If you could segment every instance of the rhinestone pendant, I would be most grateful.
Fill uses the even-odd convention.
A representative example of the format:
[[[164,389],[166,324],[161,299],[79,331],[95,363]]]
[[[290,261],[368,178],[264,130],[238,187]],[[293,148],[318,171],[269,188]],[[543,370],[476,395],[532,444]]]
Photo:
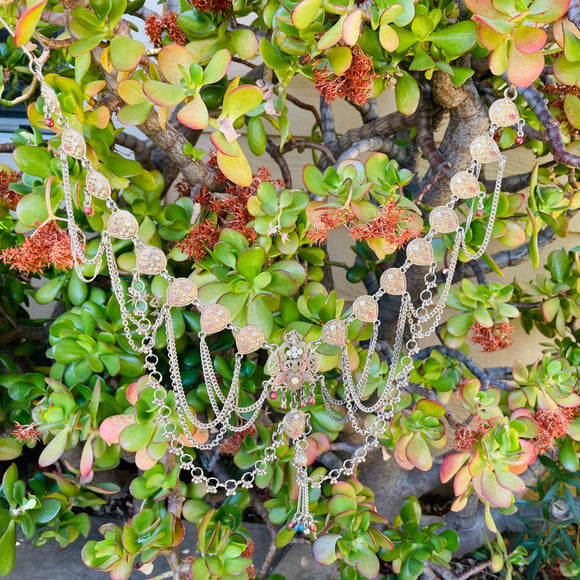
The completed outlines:
[[[206,334],[212,334],[220,331],[224,329],[230,321],[229,311],[224,306],[217,304],[212,304],[203,308],[201,315],[201,330]]]
[[[500,155],[500,152],[498,147],[494,140],[487,134],[483,134],[475,139],[470,146],[470,153],[473,159],[482,164],[494,162],[498,160]]]
[[[136,258],[136,262],[137,270],[142,274],[155,275],[160,273],[167,266],[167,260],[163,251],[159,248],[152,246],[144,246],[137,251]]]
[[[85,187],[89,194],[99,199],[105,200],[111,196],[111,187],[109,182],[104,175],[97,171],[92,170],[87,174]]]
[[[124,210],[120,210],[111,214],[108,221],[107,228],[110,235],[115,238],[120,239],[129,239],[136,235],[138,231],[139,225],[136,219],[129,211]]]
[[[287,413],[283,420],[285,434],[292,439],[299,439],[304,434],[306,422],[306,416],[304,412],[297,409],[293,409]]]
[[[390,268],[383,273],[380,280],[381,287],[390,295],[402,295],[406,290],[406,276],[399,268]]]
[[[489,115],[491,122],[499,127],[507,127],[518,123],[520,115],[516,106],[512,100],[508,98],[503,98],[495,101],[489,108]]]
[[[463,199],[469,199],[475,197],[480,190],[478,181],[475,175],[466,171],[455,173],[450,181],[450,188],[452,193]]]
[[[417,238],[408,243],[406,253],[408,258],[412,264],[422,266],[430,265],[433,260],[433,250],[430,242],[422,238]]]
[[[197,287],[192,281],[187,278],[177,278],[168,285],[166,296],[167,304],[172,307],[181,307],[192,303],[197,296]]]
[[[378,303],[370,296],[364,295],[359,297],[353,302],[352,312],[357,319],[363,322],[373,322],[377,319],[378,313]]]
[[[348,330],[346,325],[342,320],[334,319],[325,324],[322,331],[322,339],[328,344],[335,346],[344,346],[346,343]]]
[[[262,331],[259,327],[251,325],[242,327],[235,335],[235,338],[237,349],[240,354],[246,354],[254,352],[260,348],[264,340],[264,335]]]
[[[457,214],[450,208],[446,206],[440,206],[433,209],[429,217],[429,222],[432,229],[441,234],[454,232],[458,229],[459,225]]]
[[[84,138],[76,129],[68,128],[62,132],[61,144],[64,151],[70,156],[76,159],[80,159],[86,154],[86,146]]]

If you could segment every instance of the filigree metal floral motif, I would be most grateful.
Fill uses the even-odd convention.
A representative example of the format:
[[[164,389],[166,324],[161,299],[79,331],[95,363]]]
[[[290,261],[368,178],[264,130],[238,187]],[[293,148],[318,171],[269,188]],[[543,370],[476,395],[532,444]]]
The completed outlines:
[[[285,334],[284,340],[277,353],[271,357],[270,371],[273,377],[273,384],[294,391],[306,384],[316,383],[318,380],[318,374],[319,365],[317,356],[314,350],[311,351],[301,335],[293,330]]]

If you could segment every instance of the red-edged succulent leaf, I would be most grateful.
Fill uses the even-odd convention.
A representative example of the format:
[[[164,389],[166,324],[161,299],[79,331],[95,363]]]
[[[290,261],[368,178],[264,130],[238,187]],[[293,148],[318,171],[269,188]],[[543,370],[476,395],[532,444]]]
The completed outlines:
[[[441,404],[435,401],[428,399],[424,398],[419,401],[415,404],[414,408],[423,412],[425,415],[435,417],[443,417],[445,414],[445,407]]]
[[[356,497],[356,492],[352,485],[345,481],[341,481],[343,482],[338,482],[332,485],[331,491],[332,495],[345,495],[353,498],[354,500]]]
[[[348,47],[339,46],[330,49],[325,53],[328,59],[331,67],[335,75],[340,76],[350,67],[352,60],[352,50]]]
[[[224,155],[234,157],[238,155],[240,150],[237,142],[230,143],[220,131],[214,131],[210,136],[210,140],[215,148]]]
[[[480,490],[482,494],[482,497],[497,507],[507,508],[513,503],[513,496],[510,491],[499,485],[499,483],[495,473],[490,469],[485,469],[479,478],[474,478],[474,489],[476,479],[480,479],[481,483]]]
[[[263,93],[259,88],[253,85],[246,84],[239,86],[234,89],[224,98],[223,117],[228,117],[232,119],[236,119],[241,116],[255,109],[263,100]]]
[[[510,34],[515,25],[506,20],[500,19],[495,19],[477,15],[473,16],[473,20],[480,23],[479,25],[480,27],[484,26],[489,28],[496,33],[505,36]]]
[[[232,58],[230,52],[226,49],[221,49],[213,56],[204,70],[203,77],[203,84],[206,85],[212,84],[217,82],[223,78],[227,72],[230,66]]]
[[[318,445],[318,453],[321,454],[329,450],[330,446],[330,442],[328,436],[323,433],[314,433],[309,437],[315,439]]]
[[[543,70],[545,62],[544,55],[540,52],[529,54],[521,52],[512,44],[509,53],[507,72],[508,79],[513,84],[517,86],[524,87],[530,86],[539,76]]]
[[[319,453],[318,447],[318,443],[311,437],[307,438],[308,445],[305,450],[305,454],[307,458],[307,466],[312,465],[317,458]]]
[[[318,537],[313,544],[312,550],[313,552],[313,556],[316,562],[323,565],[329,565],[336,561],[337,558],[336,553],[336,543],[343,537],[338,534],[325,534]]]
[[[492,73],[497,76],[501,76],[506,70],[508,65],[508,57],[507,52],[508,42],[505,38],[493,51],[490,55],[489,60],[489,66]]]
[[[145,51],[145,45],[141,42],[131,38],[123,36],[115,36],[110,43],[110,51],[109,51],[111,62],[115,69],[122,71],[130,71],[136,68]]]
[[[475,15],[492,17],[497,15],[497,12],[493,6],[491,0],[466,0],[465,3],[467,9]]]
[[[420,470],[423,471],[428,471],[432,466],[432,456],[429,447],[421,434],[415,433],[406,446],[406,456],[407,460]]]
[[[532,5],[530,9],[530,15],[532,20],[539,23],[548,23],[553,22],[564,15],[568,9],[571,0],[536,0]]]
[[[316,16],[321,5],[321,0],[303,0],[297,4],[292,11],[291,16],[292,24],[300,30],[307,28],[312,23]]]
[[[545,45],[547,38],[547,33],[542,29],[524,25],[518,27],[515,32],[514,39],[514,43],[517,50],[526,54],[530,54],[541,50]]]
[[[484,454],[478,450],[477,450],[468,465],[469,471],[472,477],[475,477],[481,474],[481,473],[487,466],[487,460]]]
[[[451,506],[450,510],[454,512],[458,512],[464,509],[466,506],[470,494],[471,493],[467,492],[462,495],[456,498],[453,502]]]
[[[80,467],[80,473],[83,478],[88,478],[92,471],[93,464],[94,460],[94,455],[92,445],[92,439],[90,438],[85,442],[81,456]]]
[[[207,107],[198,93],[189,103],[179,110],[177,117],[182,124],[192,129],[199,130],[205,129],[209,123],[209,115]]]
[[[580,61],[576,62],[571,62],[565,58],[565,56],[561,55],[554,60],[553,67],[554,75],[558,81],[564,84],[572,86],[575,85],[580,87]]]
[[[157,105],[169,108],[176,106],[184,100],[187,95],[187,88],[153,80],[146,80],[142,87],[143,93],[146,95],[148,99]]]
[[[442,483],[448,482],[459,470],[464,464],[470,456],[470,454],[466,452],[460,452],[458,453],[452,453],[446,456],[443,460],[441,468],[440,476]]]
[[[118,444],[119,442],[119,435],[125,427],[136,422],[136,420],[132,414],[127,414],[123,415],[115,415],[108,417],[100,424],[99,433],[102,439],[109,445]]]
[[[362,9],[357,9],[347,16],[344,21],[342,29],[342,38],[347,45],[352,46],[357,43],[359,38],[362,19]]]
[[[151,458],[147,451],[147,448],[143,448],[136,451],[135,456],[135,462],[138,468],[144,471],[153,468],[157,463],[156,459]]]
[[[42,11],[47,3],[47,0],[41,0],[40,2],[30,7],[21,15],[16,24],[14,31],[15,46],[20,47],[26,44],[31,38],[40,19]]]
[[[253,177],[251,168],[244,154],[240,147],[238,156],[228,156],[218,151],[217,158],[219,168],[229,180],[243,187],[248,187],[252,184]]]
[[[472,480],[469,470],[468,466],[465,465],[459,469],[456,475],[453,483],[454,485],[454,492],[457,497],[467,492]]]
[[[400,40],[395,30],[388,24],[381,24],[379,31],[379,41],[382,47],[388,52],[394,52],[398,48]]]
[[[174,44],[165,46],[161,49],[158,55],[158,61],[160,72],[166,80],[172,84],[179,85],[183,75],[180,66],[187,70],[195,61],[194,55],[185,48]]]
[[[119,96],[129,105],[137,104],[148,100],[143,91],[143,84],[136,80],[130,79],[119,83],[118,88]]]
[[[521,478],[514,474],[509,471],[504,471],[496,470],[496,475],[498,483],[504,488],[512,492],[516,493],[520,493],[524,491],[526,486],[524,482]]]
[[[135,126],[144,123],[147,118],[150,111],[154,104],[150,102],[143,102],[125,107],[118,112],[117,117],[120,122],[126,125]]]
[[[522,450],[522,454],[516,463],[510,463],[508,466],[509,471],[514,474],[519,475],[525,472],[529,465],[531,465],[535,460],[537,456],[537,452],[532,443],[524,439],[518,439]]]

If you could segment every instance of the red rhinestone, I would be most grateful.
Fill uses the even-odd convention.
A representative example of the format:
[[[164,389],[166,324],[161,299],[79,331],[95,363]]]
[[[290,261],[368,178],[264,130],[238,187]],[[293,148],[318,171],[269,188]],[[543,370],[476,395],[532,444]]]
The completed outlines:
[[[317,529],[315,524],[311,524],[310,529],[313,532],[317,531],[315,530]]]
[[[288,407],[287,406],[286,402],[282,402],[280,406],[281,409],[284,410]]]
[[[292,530],[294,529],[295,523],[291,521],[288,525],[288,529]]]
[[[299,406],[301,407],[299,408],[304,408],[306,406],[306,402],[305,401],[301,401]]]
[[[54,127],[54,121],[52,118],[48,118],[48,116],[45,120],[45,125],[50,128]]]
[[[93,209],[90,207],[84,207],[84,213],[88,216],[94,215],[93,214]]]
[[[314,397],[310,397],[308,400],[308,404],[311,405],[313,405],[315,403],[315,399]]]
[[[523,138],[522,136],[518,136],[517,138],[516,136],[515,142],[516,144],[521,145],[523,142]]]
[[[270,392],[269,397],[271,400],[275,400],[277,397],[278,396],[276,392],[275,391],[271,391],[273,392]]]
[[[483,210],[479,209],[476,212],[476,216],[479,217],[481,217],[483,214]]]

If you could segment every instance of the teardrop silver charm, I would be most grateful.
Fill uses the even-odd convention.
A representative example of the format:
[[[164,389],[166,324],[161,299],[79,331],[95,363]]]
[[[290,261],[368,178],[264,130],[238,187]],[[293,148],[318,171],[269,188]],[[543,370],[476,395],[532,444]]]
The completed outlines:
[[[475,139],[471,144],[470,149],[470,154],[474,160],[482,164],[494,162],[498,160],[500,156],[500,151],[498,146],[494,140],[487,134],[483,134]]]

